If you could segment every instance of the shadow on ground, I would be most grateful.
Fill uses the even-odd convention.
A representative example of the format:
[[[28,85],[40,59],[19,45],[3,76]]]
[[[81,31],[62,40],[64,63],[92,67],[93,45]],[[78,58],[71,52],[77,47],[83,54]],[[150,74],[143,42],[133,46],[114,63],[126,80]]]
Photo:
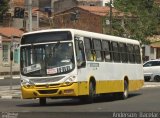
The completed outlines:
[[[56,106],[75,106],[82,105],[86,105],[88,104],[78,99],[51,99],[53,100],[47,99],[47,104],[44,106],[41,107]],[[92,104],[96,103],[111,102],[117,101],[120,100],[117,96],[111,94],[111,95],[108,94],[106,95],[96,97],[93,103]],[[19,107],[38,107],[40,106],[39,101],[37,98],[34,102],[35,103],[24,104],[16,105]],[[134,97],[139,96],[142,94],[140,93],[132,93],[131,95],[130,93],[127,99],[128,100],[133,98]],[[32,103],[32,100],[31,101]]]

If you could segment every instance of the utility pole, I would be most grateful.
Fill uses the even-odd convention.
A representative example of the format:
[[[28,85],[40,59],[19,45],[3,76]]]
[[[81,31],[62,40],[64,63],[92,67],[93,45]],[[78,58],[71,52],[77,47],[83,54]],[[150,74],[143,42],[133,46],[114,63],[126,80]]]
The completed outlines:
[[[28,0],[28,12],[29,24],[29,32],[33,31],[32,30],[32,0]]]
[[[110,25],[110,31],[109,29],[110,32],[110,36],[112,33],[112,0],[110,0],[110,23],[109,27]]]
[[[14,36],[12,34],[11,38],[10,49],[10,90],[12,90],[12,80],[13,76],[12,72],[13,58],[13,44]]]

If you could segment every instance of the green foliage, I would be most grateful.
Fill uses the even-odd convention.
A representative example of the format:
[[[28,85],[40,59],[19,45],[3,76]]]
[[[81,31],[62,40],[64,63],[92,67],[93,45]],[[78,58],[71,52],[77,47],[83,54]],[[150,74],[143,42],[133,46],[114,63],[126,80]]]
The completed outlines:
[[[114,8],[124,13],[125,14],[124,17],[121,18],[121,20],[117,20],[117,18],[115,17],[111,18],[113,19],[112,24],[113,31],[112,34],[115,35],[126,37],[126,36],[140,41],[143,43],[148,43],[146,40],[147,37],[159,33],[160,23],[160,21],[158,15],[160,11],[160,7],[154,3],[154,0],[115,0],[114,3]],[[123,20],[123,26],[122,24],[122,18]]]
[[[3,14],[8,10],[9,6],[8,7],[9,0],[0,0],[0,20],[1,22],[3,18]]]

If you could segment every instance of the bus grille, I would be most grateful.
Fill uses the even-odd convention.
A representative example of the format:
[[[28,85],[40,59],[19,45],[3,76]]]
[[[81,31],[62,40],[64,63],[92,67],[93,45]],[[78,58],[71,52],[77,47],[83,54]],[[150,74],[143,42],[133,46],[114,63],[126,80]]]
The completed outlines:
[[[55,77],[51,78],[45,78],[33,79],[29,79],[34,83],[42,83],[51,82],[55,82],[60,80],[65,77],[63,76],[59,77]]]
[[[57,92],[58,90],[59,89],[56,89],[52,90],[39,90],[37,91],[41,94],[52,94]]]
[[[52,88],[57,87],[61,84],[53,84],[45,85],[47,84],[43,85],[37,85],[34,87],[39,88],[47,88],[45,87],[49,88],[48,87]]]

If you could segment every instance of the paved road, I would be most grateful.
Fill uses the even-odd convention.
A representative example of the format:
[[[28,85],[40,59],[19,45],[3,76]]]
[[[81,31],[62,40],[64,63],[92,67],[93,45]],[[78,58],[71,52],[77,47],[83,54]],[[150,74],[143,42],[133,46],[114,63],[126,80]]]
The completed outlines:
[[[0,99],[0,111],[5,111],[26,112],[114,112],[112,111],[118,112],[122,111],[127,112],[138,112],[143,111],[148,112],[152,111],[156,112],[160,112],[160,101],[159,103],[160,97],[160,89],[159,87],[157,88],[144,88],[139,91],[135,92],[132,92],[127,100],[116,100],[111,97],[107,97],[99,98],[95,103],[91,104],[83,104],[78,101],[79,100],[73,99],[53,99],[55,100],[48,99],[47,101],[47,105],[42,107],[43,106],[39,106],[39,104],[38,100],[32,100],[12,99]]]
[[[12,98],[17,99],[21,99],[21,95],[20,86],[19,79],[18,79],[11,80],[15,82],[15,83],[10,84],[10,80],[6,79],[8,80],[0,80],[1,83],[0,88],[0,98],[3,99],[14,99]],[[145,82],[143,88],[149,88],[160,87],[160,83],[156,82]],[[8,81],[8,85],[7,83]]]
[[[19,115],[19,117],[17,118],[26,118],[30,117],[39,118],[57,118],[61,117],[64,118],[68,117],[73,118],[84,118],[88,117],[97,118],[105,118],[112,117],[114,112],[136,112],[136,114],[140,114],[144,112],[160,112],[160,102],[159,103],[160,97],[160,87],[156,87],[153,83],[149,83],[153,86],[146,84],[146,87],[145,87],[138,91],[130,93],[129,98],[126,100],[117,100],[114,98],[106,96],[104,98],[104,96],[95,101],[95,103],[91,104],[84,104],[79,102],[79,100],[75,99],[47,99],[47,105],[45,106],[41,106],[39,105],[39,101],[37,99],[33,100],[13,99],[0,99],[0,113],[1,111],[0,118],[1,118],[2,115],[7,115],[1,113],[15,113],[15,115]],[[160,113],[158,114],[160,117]]]

